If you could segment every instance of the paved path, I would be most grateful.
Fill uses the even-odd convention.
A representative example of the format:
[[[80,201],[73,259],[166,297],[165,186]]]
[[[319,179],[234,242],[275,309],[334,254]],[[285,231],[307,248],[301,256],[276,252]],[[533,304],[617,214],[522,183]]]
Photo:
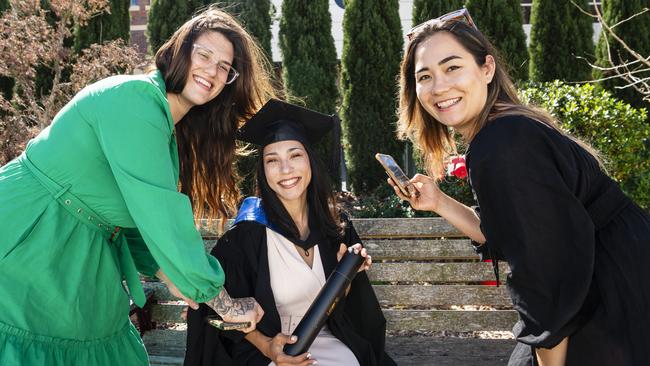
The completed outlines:
[[[389,336],[387,340],[387,351],[400,366],[497,366],[506,365],[510,354],[516,342],[511,339],[488,339],[414,336]],[[173,342],[165,341],[165,334],[158,334],[155,341],[145,338],[145,343],[150,354],[152,366],[181,366],[184,352],[184,344],[179,344],[177,337],[173,337]]]

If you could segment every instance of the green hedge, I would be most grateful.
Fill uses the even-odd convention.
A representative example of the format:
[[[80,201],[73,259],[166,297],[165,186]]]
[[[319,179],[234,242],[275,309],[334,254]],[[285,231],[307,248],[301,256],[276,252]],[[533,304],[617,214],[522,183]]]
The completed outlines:
[[[650,154],[647,148],[650,143],[650,125],[647,121],[647,111],[643,109],[636,109],[612,96],[610,92],[597,90],[592,84],[569,85],[557,81],[550,83],[530,83],[520,93],[523,100],[538,105],[547,110],[560,120],[564,129],[588,142],[600,152],[607,162],[608,173],[621,185],[622,189],[640,205],[646,209],[650,207]]]

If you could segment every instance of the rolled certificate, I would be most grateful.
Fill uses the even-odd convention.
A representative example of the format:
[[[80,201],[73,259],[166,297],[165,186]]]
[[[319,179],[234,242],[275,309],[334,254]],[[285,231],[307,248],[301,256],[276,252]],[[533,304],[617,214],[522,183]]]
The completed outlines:
[[[307,351],[315,339],[325,322],[336,306],[339,300],[344,294],[346,289],[353,279],[365,259],[359,254],[354,254],[353,249],[349,248],[337,266],[330,275],[328,279],[303,317],[292,334],[298,337],[297,343],[291,344],[286,344],[283,352],[294,357]]]

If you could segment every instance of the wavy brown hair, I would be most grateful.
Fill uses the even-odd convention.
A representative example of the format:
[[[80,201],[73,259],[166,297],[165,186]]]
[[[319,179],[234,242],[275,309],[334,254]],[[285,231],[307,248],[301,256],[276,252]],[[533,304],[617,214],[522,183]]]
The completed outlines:
[[[538,121],[547,125],[572,139],[596,158],[603,168],[602,161],[597,151],[584,142],[559,129],[557,121],[553,116],[540,108],[525,105],[519,100],[516,89],[496,49],[479,30],[465,23],[454,20],[434,22],[422,28],[410,41],[401,64],[397,137],[402,139],[409,138],[421,152],[427,169],[431,175],[437,178],[444,172],[444,163],[448,156],[456,152],[456,144],[452,131],[429,114],[420,103],[416,95],[415,56],[418,47],[436,33],[446,32],[453,36],[473,57],[478,66],[483,66],[489,54],[495,59],[495,73],[492,80],[488,85],[486,102],[474,123],[466,142],[468,144],[484,125],[497,118],[508,115],[521,115]]]
[[[155,54],[155,66],[162,73],[168,93],[181,93],[184,87],[190,70],[192,48],[195,41],[199,36],[207,32],[218,32],[224,36],[232,43],[234,50],[233,67],[239,71],[239,77],[231,84],[226,85],[217,97],[203,105],[192,107],[189,111],[175,126],[179,154],[180,176],[180,190],[189,196],[193,207],[195,219],[208,218],[226,219],[230,213],[235,212],[239,195],[236,184],[238,176],[233,163],[236,149],[235,134],[240,125],[254,114],[267,100],[277,96],[272,83],[270,63],[257,43],[231,15],[212,5],[198,14],[181,26]]]

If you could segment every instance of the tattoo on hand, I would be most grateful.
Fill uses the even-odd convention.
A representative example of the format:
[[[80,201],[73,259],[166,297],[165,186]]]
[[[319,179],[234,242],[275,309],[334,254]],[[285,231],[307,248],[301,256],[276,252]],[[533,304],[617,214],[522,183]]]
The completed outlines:
[[[211,307],[214,311],[222,317],[229,316],[238,316],[245,315],[245,313],[255,308],[255,301],[252,297],[232,299],[225,289],[220,292],[218,296],[207,302],[207,305]]]

